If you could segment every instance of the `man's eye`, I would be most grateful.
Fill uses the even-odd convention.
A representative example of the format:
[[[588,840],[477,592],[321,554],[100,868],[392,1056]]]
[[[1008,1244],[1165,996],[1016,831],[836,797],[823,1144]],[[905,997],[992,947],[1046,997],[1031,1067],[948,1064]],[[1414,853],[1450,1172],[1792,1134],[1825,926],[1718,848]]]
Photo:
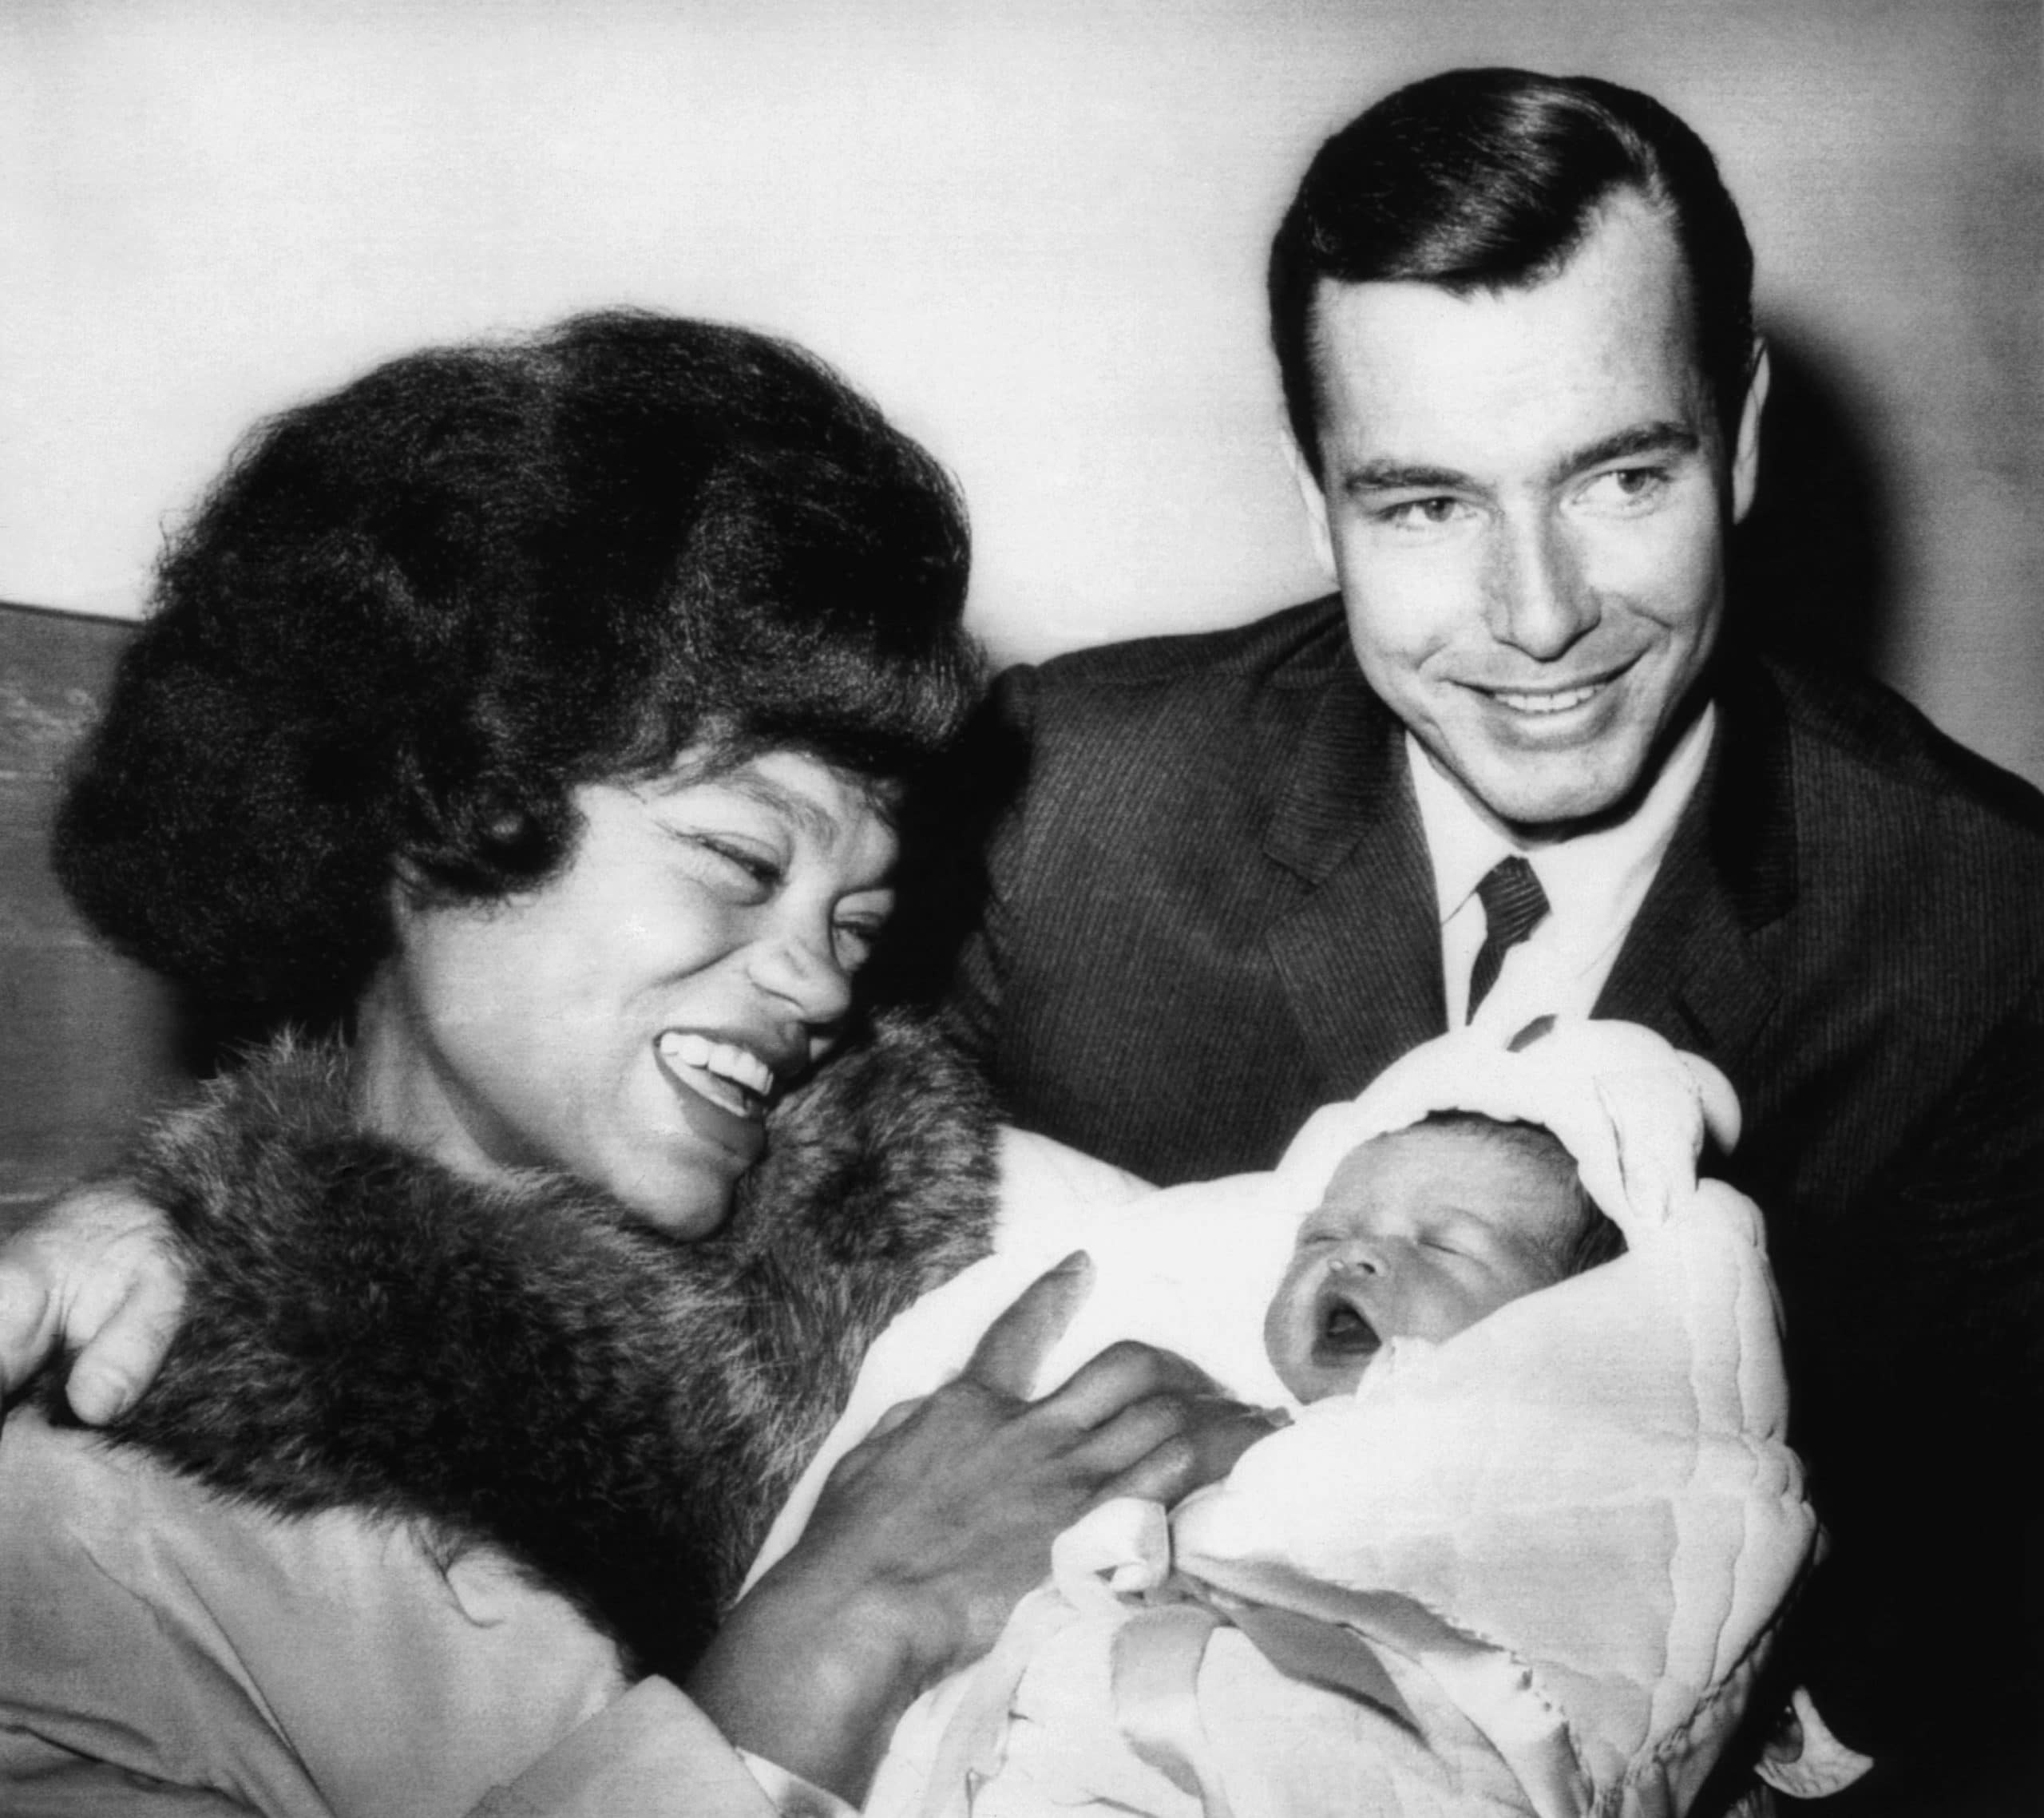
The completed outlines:
[[[1446,495],[1401,501],[1380,509],[1376,514],[1379,521],[1392,529],[1420,530],[1440,528],[1455,521],[1466,509],[1463,501]]]
[[[1635,505],[1658,497],[1668,484],[1669,476],[1666,469],[1657,466],[1638,466],[1614,469],[1594,476],[1586,486],[1583,495],[1586,501],[1602,507],[1621,509]]]

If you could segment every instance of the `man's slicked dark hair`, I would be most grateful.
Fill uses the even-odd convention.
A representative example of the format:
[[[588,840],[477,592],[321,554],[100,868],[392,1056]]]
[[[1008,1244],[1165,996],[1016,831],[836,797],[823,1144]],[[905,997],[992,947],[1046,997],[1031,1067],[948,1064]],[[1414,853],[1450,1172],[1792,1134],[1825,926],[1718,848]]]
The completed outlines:
[[[1312,161],[1274,240],[1267,274],[1271,332],[1290,424],[1301,454],[1317,473],[1317,400],[1310,356],[1311,311],[1321,282],[1420,281],[1460,295],[1523,287],[1554,274],[1583,239],[1600,205],[1618,192],[1638,192],[1671,222],[1692,283],[1699,360],[1723,435],[1732,437],[1751,372],[1753,255],[1741,220],[1707,147],[1680,119],[1648,96],[1605,81],[1495,68],[1452,70],[1396,90],[1325,141]]]
[[[655,775],[690,748],[735,760],[770,747],[794,747],[880,784],[912,782],[949,747],[980,691],[978,658],[961,628],[969,549],[961,502],[941,467],[818,361],[793,346],[729,326],[617,311],[578,318],[529,338],[434,349],[392,361],[333,394],[285,412],[254,434],[160,564],[152,613],[123,658],[102,719],[75,763],[55,834],[56,868],[83,913],[127,953],[214,1000],[322,1021],[351,1005],[395,938],[388,899],[398,877],[438,900],[488,901],[543,883],[569,856],[580,830],[570,794],[579,785]]]

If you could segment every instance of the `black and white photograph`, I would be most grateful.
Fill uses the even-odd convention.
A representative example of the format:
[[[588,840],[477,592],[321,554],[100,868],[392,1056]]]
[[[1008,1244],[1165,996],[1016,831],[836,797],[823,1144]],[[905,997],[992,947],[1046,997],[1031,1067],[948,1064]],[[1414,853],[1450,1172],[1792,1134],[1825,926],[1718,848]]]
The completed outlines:
[[[56,1818],[2026,1818],[2044,1805],[2044,4],[1998,0],[0,0],[0,1815]]]

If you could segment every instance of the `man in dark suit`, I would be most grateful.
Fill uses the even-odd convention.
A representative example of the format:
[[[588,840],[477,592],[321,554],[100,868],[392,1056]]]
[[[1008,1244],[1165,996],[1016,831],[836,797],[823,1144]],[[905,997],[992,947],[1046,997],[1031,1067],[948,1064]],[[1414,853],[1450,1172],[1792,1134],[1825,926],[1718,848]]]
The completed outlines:
[[[1512,1028],[1549,1010],[1635,1019],[1722,1066],[1741,1094],[1746,1135],[1723,1170],[1764,1206],[1786,1306],[1797,1427],[1836,1552],[1814,1590],[1804,1669],[1836,1735],[1888,1764],[1832,1808],[1955,1809],[1991,1714],[2034,1725],[2015,1489],[2038,1446],[2044,1365],[2044,802],[1876,687],[1764,663],[1724,635],[1725,536],[1752,500],[1767,358],[1750,326],[1751,252],[1707,149],[1657,103],[1610,84],[1468,70],[1400,90],[1327,141],[1278,233],[1270,269],[1274,332],[1308,506],[1340,593],[1233,632],[1107,648],[1005,678],[996,732],[1026,747],[1026,786],[992,850],[990,902],[962,969],[957,1012],[1015,1119],[1164,1182],[1268,1165],[1304,1116],[1453,1021]]]

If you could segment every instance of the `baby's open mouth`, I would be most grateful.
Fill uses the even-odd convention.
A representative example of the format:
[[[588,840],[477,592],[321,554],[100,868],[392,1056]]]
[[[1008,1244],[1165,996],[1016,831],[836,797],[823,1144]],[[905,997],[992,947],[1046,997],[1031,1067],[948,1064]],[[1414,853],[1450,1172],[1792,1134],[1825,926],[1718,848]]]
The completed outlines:
[[[1317,1358],[1327,1361],[1352,1361],[1359,1358],[1367,1359],[1381,1348],[1382,1339],[1364,1312],[1337,1289],[1331,1287],[1323,1291],[1317,1313],[1314,1349]]]

